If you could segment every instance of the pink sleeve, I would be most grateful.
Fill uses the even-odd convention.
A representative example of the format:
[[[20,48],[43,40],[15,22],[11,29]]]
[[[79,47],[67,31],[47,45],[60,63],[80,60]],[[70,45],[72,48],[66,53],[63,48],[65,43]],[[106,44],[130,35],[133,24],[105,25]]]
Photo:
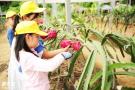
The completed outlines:
[[[59,54],[54,57],[50,59],[44,60],[46,59],[41,59],[41,58],[34,56],[36,55],[30,54],[29,57],[28,57],[25,65],[29,67],[26,67],[27,69],[35,71],[45,72],[49,72],[55,70],[59,65],[60,67],[60,63],[61,65],[64,60],[64,57],[60,54]]]

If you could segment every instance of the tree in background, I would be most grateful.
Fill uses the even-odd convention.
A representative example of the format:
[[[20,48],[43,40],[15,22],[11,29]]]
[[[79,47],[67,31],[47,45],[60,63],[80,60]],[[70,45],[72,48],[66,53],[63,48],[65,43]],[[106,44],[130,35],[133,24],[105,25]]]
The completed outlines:
[[[14,11],[19,12],[19,7],[21,3],[22,2],[12,1],[13,2],[9,1],[8,2],[6,1],[2,1],[1,0],[0,5],[2,12],[6,12],[8,10],[16,10]]]
[[[131,3],[131,5],[135,5],[135,0],[121,0],[122,3],[127,4]]]

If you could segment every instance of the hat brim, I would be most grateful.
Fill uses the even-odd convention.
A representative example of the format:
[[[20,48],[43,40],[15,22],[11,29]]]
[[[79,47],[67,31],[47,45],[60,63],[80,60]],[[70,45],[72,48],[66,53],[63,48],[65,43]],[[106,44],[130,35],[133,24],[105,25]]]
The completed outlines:
[[[47,36],[48,34],[47,33],[42,31],[39,31],[35,33],[38,34],[40,36]]]
[[[46,8],[37,8],[37,9],[32,12],[35,13],[40,13],[46,10],[44,9]]]
[[[15,15],[16,15],[16,13],[12,13],[14,14],[11,14],[5,17],[8,18],[9,18]]]

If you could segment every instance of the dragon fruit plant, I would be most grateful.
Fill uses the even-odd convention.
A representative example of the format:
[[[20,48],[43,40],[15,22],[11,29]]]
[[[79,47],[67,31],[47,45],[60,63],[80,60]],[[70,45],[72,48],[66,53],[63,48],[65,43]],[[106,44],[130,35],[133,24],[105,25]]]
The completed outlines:
[[[71,45],[71,40],[62,40],[60,43],[60,47],[63,48],[64,48]]]

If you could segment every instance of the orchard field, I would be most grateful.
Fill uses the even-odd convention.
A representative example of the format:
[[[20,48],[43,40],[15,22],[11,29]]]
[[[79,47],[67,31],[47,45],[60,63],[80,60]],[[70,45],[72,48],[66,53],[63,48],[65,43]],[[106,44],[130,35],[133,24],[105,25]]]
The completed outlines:
[[[130,6],[127,0],[120,0],[117,5],[113,8],[103,8],[105,5],[109,7],[112,4],[109,2],[101,4],[101,9],[98,10],[98,2],[84,3],[72,3],[71,6],[72,6],[71,25],[66,25],[65,9],[64,4],[57,4],[57,9],[59,10],[55,14],[51,12],[52,8],[52,4],[46,4],[46,9],[47,7],[46,14],[45,23],[39,27],[46,32],[52,30],[57,32],[57,37],[45,42],[44,44],[48,50],[54,50],[62,47],[61,45],[61,41],[66,40],[65,42],[68,44],[67,40],[71,41],[72,46],[70,52],[73,52],[73,57],[68,61],[61,65],[58,69],[53,72],[49,73],[49,77],[51,82],[51,90],[135,90],[135,32],[135,7],[133,1]],[[0,83],[0,90],[7,90],[7,71],[10,54],[10,50],[6,34],[6,29],[5,31],[3,23],[0,23],[1,28],[0,35],[0,80],[3,83]],[[20,4],[13,2],[8,6],[13,7],[7,9],[15,9],[17,12]],[[2,22],[4,22],[5,18],[1,17]],[[70,27],[70,30],[67,30],[67,27]],[[73,42],[77,43],[73,45]]]

